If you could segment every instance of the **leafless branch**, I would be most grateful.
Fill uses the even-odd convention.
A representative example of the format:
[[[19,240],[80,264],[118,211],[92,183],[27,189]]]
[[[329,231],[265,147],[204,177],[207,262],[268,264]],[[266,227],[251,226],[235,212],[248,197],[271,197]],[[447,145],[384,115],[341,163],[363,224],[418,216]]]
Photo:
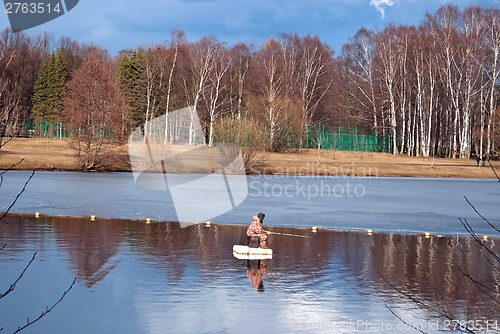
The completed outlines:
[[[27,320],[27,323],[23,326],[18,327],[18,329],[12,333],[15,334],[20,332],[29,326],[37,322],[38,321],[54,309],[64,298],[67,294],[73,287],[77,279],[76,277],[75,277],[69,288],[63,292],[62,296],[50,307],[47,306],[45,310],[35,319],[30,321],[29,317]]]
[[[0,176],[2,176],[9,171],[13,170],[17,165],[21,164],[24,160],[25,159],[21,159],[21,160],[11,166],[5,170],[4,169],[1,173],[0,171]]]
[[[494,251],[487,247],[484,243],[475,232],[474,230],[466,220],[459,219],[462,224],[467,231],[474,239],[493,259],[493,260],[486,256],[485,257],[487,261],[491,264],[493,268],[498,269],[498,264],[500,264],[500,256],[495,253]],[[498,298],[498,294],[491,288],[482,283],[475,279],[469,274],[465,272],[459,267],[459,271],[467,278],[483,293],[494,302],[500,306],[500,301]],[[491,227],[496,231],[500,232],[498,228],[492,224],[481,214],[476,209],[465,196],[465,199],[475,212],[480,217]],[[496,295],[492,295],[492,293]]]
[[[35,173],[35,171],[32,171],[32,172],[28,179],[25,183],[22,189],[17,195],[14,200],[4,213],[0,216],[0,223],[2,223],[3,218],[6,216],[15,204],[24,191],[25,191],[28,184],[31,180],[33,177]]]
[[[497,179],[500,183],[500,178],[498,174],[497,174],[495,169],[491,163],[490,159],[488,159],[488,162],[492,170],[497,178]]]
[[[404,291],[391,283],[379,272],[379,274],[382,278],[388,285],[402,296],[407,298],[421,309],[426,310],[440,317],[444,318],[448,320],[454,325],[456,329],[462,332],[470,333],[474,334],[475,332],[466,327],[462,325],[462,323],[456,320],[448,306],[448,304],[444,301],[436,294],[436,306],[434,307],[423,302],[419,299],[414,296],[410,293]],[[396,314],[395,316],[400,320],[402,320]],[[393,314],[392,310],[389,308]],[[402,321],[406,324],[408,323]],[[441,306],[441,302],[443,303]]]
[[[491,296],[489,292],[493,291],[492,290],[491,288],[478,281],[468,274],[464,272],[461,268],[458,268],[458,269],[461,273],[475,284],[478,289],[486,295],[494,302],[499,305],[500,305],[500,299],[499,301],[497,297]]]
[[[2,135],[0,139],[0,148],[1,148],[11,141],[12,139],[13,141],[14,137],[6,137]],[[5,138],[7,139],[4,139]]]
[[[404,320],[393,311],[393,309],[386,304],[385,303],[386,308],[399,320],[404,324],[410,328],[411,328],[421,333],[425,334],[428,332],[425,332],[418,328],[410,324]]]
[[[37,252],[35,252],[32,257],[32,258],[21,273],[18,277],[13,284],[10,285],[10,286],[4,293],[0,294],[0,299],[1,299],[13,291],[14,291],[15,288],[17,284],[23,276],[24,274],[33,262],[35,259]]]
[[[477,235],[470,225],[466,220],[459,219],[462,224],[470,235],[474,238],[476,242],[488,252],[494,259],[500,263],[500,257],[495,253],[484,245],[484,244],[481,240]]]
[[[467,202],[476,213],[478,215],[491,227],[498,232],[500,232],[500,229],[499,229],[488,221],[488,219],[487,219],[476,210],[476,209],[467,198],[467,197],[464,196],[464,197]]]

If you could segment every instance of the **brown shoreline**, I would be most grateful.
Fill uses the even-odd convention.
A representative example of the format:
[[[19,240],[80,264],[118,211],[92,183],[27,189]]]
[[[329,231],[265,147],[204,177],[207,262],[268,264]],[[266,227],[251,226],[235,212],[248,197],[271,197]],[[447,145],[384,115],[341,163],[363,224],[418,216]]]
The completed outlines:
[[[282,175],[305,175],[353,177],[424,177],[467,178],[497,178],[487,162],[486,167],[477,167],[475,159],[454,159],[399,156],[383,153],[332,151],[321,151],[318,158],[318,151],[310,149],[286,153],[279,153],[257,152],[253,160],[256,164],[255,173]],[[59,171],[81,171],[78,161],[67,140],[63,139],[54,139],[14,138],[0,149],[0,169]],[[109,152],[113,156],[112,164],[102,170],[113,172],[131,172],[128,156],[127,147],[124,145]],[[500,162],[492,161],[495,170],[500,176]]]
[[[473,237],[465,231],[460,234],[455,233],[443,234],[439,234],[420,231],[393,231],[387,230],[355,229],[335,228],[313,227],[299,226],[295,227],[289,226],[269,226],[268,224],[267,229],[278,234],[286,233],[290,233],[303,236],[309,238],[324,233],[355,233],[364,234],[369,236],[378,235],[395,235],[418,236],[428,238],[449,238],[453,237],[468,238]],[[78,216],[51,214],[17,212],[9,212],[4,219],[15,218],[25,218],[43,220],[49,218],[72,219],[88,219],[89,222],[96,222],[123,221],[137,223],[143,223],[144,225],[167,224],[181,224],[180,222],[172,221],[139,219],[140,218],[119,218],[92,216]],[[189,224],[189,226],[194,225],[202,226],[208,229],[213,227],[226,228],[247,229],[247,224],[225,223],[211,222],[204,222]],[[483,240],[500,240],[500,237],[492,236],[488,236]]]

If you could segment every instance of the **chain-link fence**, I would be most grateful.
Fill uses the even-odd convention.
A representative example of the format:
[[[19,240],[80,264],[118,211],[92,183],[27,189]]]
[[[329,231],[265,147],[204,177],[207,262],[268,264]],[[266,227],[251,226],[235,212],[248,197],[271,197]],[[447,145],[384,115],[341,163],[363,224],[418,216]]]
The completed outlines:
[[[62,122],[55,122],[43,121],[39,122],[32,120],[28,120],[24,121],[17,121],[17,136],[21,137],[25,137],[52,138],[65,138],[68,136],[67,132],[64,127]]]
[[[360,134],[357,128],[325,126],[326,125],[316,125],[314,126],[306,126],[303,135],[294,134],[289,132],[285,134],[286,138],[279,138],[283,146],[290,149],[297,148],[317,148],[329,150],[358,151],[371,152],[383,152],[388,153],[392,152],[390,136],[384,135],[372,135]],[[27,120],[28,121],[19,121],[17,125],[17,135],[21,137],[62,138],[69,137],[62,122],[55,122]],[[252,146],[256,147],[262,144],[261,134],[255,135],[255,132],[248,128],[244,131],[240,131],[229,124],[225,124],[225,126],[216,129],[216,137],[218,142],[229,142],[243,146]],[[282,133],[278,132],[275,135],[279,137]]]
[[[314,126],[306,126],[305,133],[305,144],[306,148],[318,148],[330,150],[359,151],[368,152],[382,152],[391,153],[391,144],[390,137],[385,135],[378,136],[372,135],[360,134],[357,128],[337,127],[318,125]]]

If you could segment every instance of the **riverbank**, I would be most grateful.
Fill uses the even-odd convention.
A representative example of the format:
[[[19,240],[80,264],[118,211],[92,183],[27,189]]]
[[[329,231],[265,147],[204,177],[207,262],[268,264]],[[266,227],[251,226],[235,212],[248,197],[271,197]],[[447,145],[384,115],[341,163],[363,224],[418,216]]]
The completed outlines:
[[[330,151],[322,150],[318,156],[317,150],[299,150],[292,153],[278,153],[256,152],[251,160],[258,173],[278,174],[322,175],[366,177],[370,176],[433,177],[482,178],[496,178],[495,174],[489,166],[478,167],[474,159],[455,159],[396,156],[384,153]],[[54,139],[14,138],[0,149],[0,169],[8,169],[15,165],[14,170],[40,170],[79,171],[80,167],[78,160],[68,141],[64,139]],[[110,171],[130,171],[127,147],[124,145],[107,152],[112,157],[106,169]],[[491,162],[500,176],[500,161]]]

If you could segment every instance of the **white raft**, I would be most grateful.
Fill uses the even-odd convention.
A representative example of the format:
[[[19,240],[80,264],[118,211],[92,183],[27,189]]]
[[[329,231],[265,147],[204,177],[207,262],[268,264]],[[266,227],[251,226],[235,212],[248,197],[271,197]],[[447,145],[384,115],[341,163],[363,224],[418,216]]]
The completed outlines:
[[[272,255],[273,253],[272,249],[264,248],[252,248],[245,245],[233,245],[233,256],[239,259],[255,260],[266,259],[272,259]]]

